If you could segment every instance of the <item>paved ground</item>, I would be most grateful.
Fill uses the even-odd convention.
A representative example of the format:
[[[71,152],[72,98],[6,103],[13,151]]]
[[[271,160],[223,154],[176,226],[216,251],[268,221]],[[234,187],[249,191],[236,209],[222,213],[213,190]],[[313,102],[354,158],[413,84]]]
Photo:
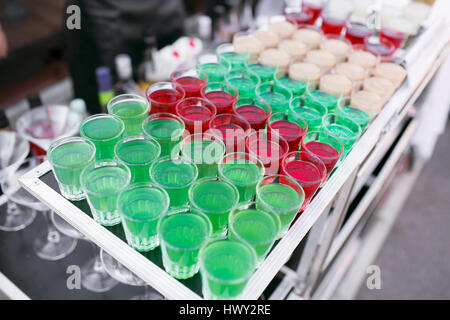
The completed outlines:
[[[359,299],[450,299],[450,142],[450,125],[448,125],[446,133],[440,137],[432,159],[426,164],[424,169],[417,181],[403,211],[398,218],[380,253],[375,262],[381,268],[382,290],[368,290],[365,286],[361,288],[357,297]]]

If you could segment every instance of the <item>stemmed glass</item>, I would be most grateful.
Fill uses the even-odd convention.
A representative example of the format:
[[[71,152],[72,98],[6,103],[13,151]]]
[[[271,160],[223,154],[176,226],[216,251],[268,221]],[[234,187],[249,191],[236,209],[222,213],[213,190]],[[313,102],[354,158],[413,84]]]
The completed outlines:
[[[8,198],[19,205],[29,208],[33,210],[42,212],[45,218],[47,226],[46,230],[41,233],[35,240],[33,244],[34,251],[41,259],[53,261],[61,259],[69,255],[76,248],[77,240],[60,233],[51,222],[49,213],[50,209],[20,186],[19,182],[19,178],[45,161],[45,156],[30,157],[21,163],[12,171],[8,175],[2,184],[2,188]]]
[[[11,171],[14,171],[16,167],[20,165],[27,156],[30,150],[29,143],[14,132],[4,131],[0,131],[0,183],[2,183]],[[36,211],[31,208],[18,205],[17,203],[12,201],[6,195],[3,197],[7,198],[7,208],[6,213],[0,215],[0,230],[5,231],[17,231],[23,229],[27,226],[32,223],[36,215]]]
[[[131,300],[164,300],[164,297],[151,288],[145,281],[141,279],[102,249],[101,250],[100,255],[104,268],[109,275],[121,283],[126,284],[132,286],[144,286],[145,290],[144,294],[133,297]]]
[[[85,262],[81,267],[81,283],[83,287],[89,291],[100,293],[106,292],[115,287],[119,282],[108,274],[103,265],[100,255],[100,248],[97,246],[86,237],[57,214],[53,212],[51,214],[51,220],[56,228],[62,233],[72,238],[88,241],[91,245],[95,253],[95,255]]]

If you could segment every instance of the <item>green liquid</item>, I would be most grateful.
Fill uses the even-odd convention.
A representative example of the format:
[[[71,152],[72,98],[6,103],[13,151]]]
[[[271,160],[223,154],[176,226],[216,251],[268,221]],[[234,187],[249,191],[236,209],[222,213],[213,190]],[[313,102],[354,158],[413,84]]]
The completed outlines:
[[[81,173],[84,168],[93,161],[94,148],[89,144],[80,141],[80,142],[69,143],[61,145],[52,150],[48,156],[51,163],[63,196],[70,200],[79,200],[84,199],[85,195],[82,189],[80,179]]]
[[[159,163],[152,167],[151,175],[154,182],[158,184],[167,191],[170,198],[170,208],[177,208],[186,205],[188,201],[188,192],[189,188],[196,177],[195,167],[194,169],[192,165],[175,161],[168,161]]]
[[[164,266],[167,272],[176,278],[183,279],[191,277],[198,272],[199,266],[198,256],[202,244],[207,240],[209,232],[207,222],[200,216],[193,214],[175,214],[164,218],[160,225],[159,230],[162,245],[163,261]]]
[[[137,188],[126,191],[119,200],[119,204],[123,217],[123,221],[127,242],[134,248],[140,251],[147,251],[151,250],[159,245],[157,230],[157,224],[162,215],[166,212],[167,208],[166,203],[167,199],[165,194],[158,189],[142,188]]]
[[[214,141],[206,140],[194,140],[185,145],[182,150],[182,153],[184,157],[190,160],[197,165],[198,169],[198,178],[208,177],[213,176],[217,176],[218,170],[218,164],[224,155],[225,151],[223,146]]]
[[[290,112],[288,116],[288,120],[295,122],[299,121],[298,116],[300,116],[308,125],[308,131],[312,131],[320,129],[320,128],[322,124],[322,118],[324,115],[322,114],[317,110],[313,108],[307,107],[297,107],[292,110],[292,112]]]
[[[232,163],[225,163],[222,167],[221,173],[223,177],[229,180],[238,189],[239,193],[239,198],[240,202],[246,202],[252,200],[256,193],[256,186],[260,179],[262,178],[263,174],[260,169],[256,164],[249,162],[238,163],[237,161]]]
[[[331,113],[336,109],[338,103],[338,99],[332,95],[323,92],[317,91],[313,91],[308,94],[306,94],[305,101],[305,105],[311,107],[313,107],[318,104],[323,106],[327,108],[328,112]]]
[[[271,107],[272,109],[272,113],[283,112],[288,109],[289,105],[289,101],[283,94],[276,92],[268,92],[260,94],[262,95],[259,96],[266,101]]]
[[[171,155],[173,149],[181,140],[183,136],[184,126],[179,122],[175,120],[171,119],[157,119],[149,122],[145,125],[144,130],[148,135],[158,141],[161,147],[161,152],[160,157],[164,156]]]
[[[138,182],[145,182],[150,180],[149,173],[149,168],[152,162],[159,156],[158,149],[157,145],[149,141],[141,140],[137,140],[124,143],[119,146],[116,151],[117,157],[128,166],[131,172],[131,183]]]
[[[261,81],[261,83],[268,82],[270,82],[274,80],[275,73],[276,71],[274,68],[260,64],[252,64],[248,66],[249,69],[257,74]]]
[[[207,215],[212,224],[214,235],[220,235],[225,233],[228,225],[228,217],[230,212],[238,202],[238,195],[230,185],[220,181],[207,181],[194,186],[191,192],[192,192],[191,205],[193,206],[193,210],[197,210]]]
[[[237,213],[233,216],[231,222],[233,226],[229,228],[228,237],[231,240],[243,240],[254,248],[259,261],[262,261],[274,242],[278,234],[278,227],[276,221],[268,215],[256,210],[248,209]]]
[[[284,77],[286,78],[282,78],[278,79],[275,85],[281,85],[287,88],[291,93],[293,97],[298,97],[303,95],[306,89],[306,84],[296,80],[288,78]]]
[[[247,63],[248,63],[249,57],[246,55],[241,54],[234,52],[226,52],[221,54],[220,54],[218,58],[220,63],[224,62],[222,61],[228,62],[231,66],[231,68],[237,68],[246,67]]]
[[[209,63],[205,64],[203,64],[198,66],[197,68],[205,72],[208,76],[208,82],[224,82],[225,80],[225,75],[226,75],[228,71],[228,67],[225,66],[221,64]]]
[[[120,215],[117,209],[117,198],[119,193],[128,183],[128,176],[126,171],[119,167],[104,167],[92,170],[88,172],[84,178],[87,197],[94,219],[100,224],[108,226],[114,225],[120,223]]]
[[[212,243],[203,251],[203,267],[202,272],[203,294],[206,299],[237,299],[242,292],[249,278],[255,267],[254,256],[248,248],[238,242],[225,240]]]
[[[239,97],[253,97],[255,94],[255,87],[259,84],[256,80],[249,77],[237,77],[233,78],[228,78],[228,83],[235,87],[238,91],[239,95]]]
[[[290,224],[299,210],[304,200],[299,195],[294,189],[286,185],[278,184],[271,184],[263,185],[260,189],[259,197],[257,197],[258,209],[263,210],[268,210],[275,213],[279,216],[281,223],[281,230],[280,234],[286,232]]]
[[[330,133],[336,136],[342,143],[344,147],[344,154],[348,153],[348,152],[351,148],[358,137],[352,130],[343,125],[337,124],[331,124],[326,126],[326,130]]]
[[[118,141],[122,138],[122,134],[120,134],[122,129],[122,124],[118,120],[111,118],[105,117],[94,119],[83,124],[80,130],[80,135],[88,139],[93,142],[96,148],[96,160],[107,159],[114,159],[114,148]]]
[[[355,108],[345,106],[340,109],[338,109],[337,114],[338,117],[348,117],[350,118],[358,124],[361,128],[361,130],[364,130],[370,121],[371,119],[369,115],[363,111]]]
[[[125,125],[125,130],[123,135],[126,136],[133,135],[137,135],[142,133],[142,124],[144,120],[148,114],[148,106],[142,103],[138,102],[119,102],[111,107],[110,113],[115,114],[124,121]]]

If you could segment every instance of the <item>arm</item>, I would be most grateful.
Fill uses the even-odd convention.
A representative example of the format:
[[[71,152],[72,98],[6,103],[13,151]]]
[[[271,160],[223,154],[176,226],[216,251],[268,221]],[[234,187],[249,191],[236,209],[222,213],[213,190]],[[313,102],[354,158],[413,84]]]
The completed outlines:
[[[0,59],[2,59],[6,57],[8,52],[8,44],[7,39],[4,33],[2,26],[0,24]]]

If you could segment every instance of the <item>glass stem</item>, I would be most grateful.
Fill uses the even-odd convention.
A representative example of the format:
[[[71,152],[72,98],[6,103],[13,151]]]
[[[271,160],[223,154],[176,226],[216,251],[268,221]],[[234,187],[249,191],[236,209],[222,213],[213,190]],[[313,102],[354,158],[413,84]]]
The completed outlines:
[[[18,205],[14,202],[9,200],[7,202],[7,214],[10,215],[18,215],[20,213],[20,209]]]
[[[94,271],[98,273],[102,273],[105,272],[103,264],[101,260],[100,253],[100,249],[94,242],[90,241],[90,243],[94,251],[95,256],[94,257]]]
[[[57,229],[56,229],[51,220],[50,215],[50,210],[46,210],[42,212],[44,216],[47,226],[47,238],[48,242],[53,243],[57,243],[60,241],[61,235]]]

